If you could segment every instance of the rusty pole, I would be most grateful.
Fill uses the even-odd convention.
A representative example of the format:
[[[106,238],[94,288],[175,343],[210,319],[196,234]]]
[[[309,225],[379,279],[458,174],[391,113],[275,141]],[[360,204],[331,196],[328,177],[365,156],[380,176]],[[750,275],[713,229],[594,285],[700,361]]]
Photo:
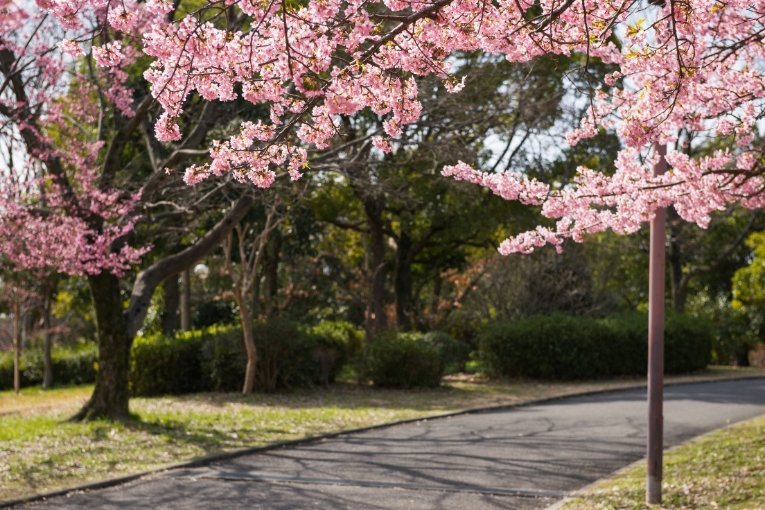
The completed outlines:
[[[657,210],[655,216],[650,224],[649,287],[648,348],[648,423],[646,500],[648,504],[661,504],[661,497],[663,442],[664,329],[665,289],[665,241],[666,209],[662,208]],[[666,153],[666,145],[655,143],[653,147],[660,157],[653,169],[654,176],[663,174],[668,167],[664,157]]]

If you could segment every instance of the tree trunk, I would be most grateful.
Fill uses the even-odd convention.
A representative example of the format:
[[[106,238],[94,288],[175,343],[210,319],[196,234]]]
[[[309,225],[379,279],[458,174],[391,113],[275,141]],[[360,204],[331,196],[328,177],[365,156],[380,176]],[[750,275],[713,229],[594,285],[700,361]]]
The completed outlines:
[[[173,336],[180,327],[179,307],[180,301],[180,292],[178,280],[178,274],[173,274],[164,280],[163,284],[164,290],[164,309],[161,318],[161,324],[163,333],[167,336]]]
[[[672,287],[672,309],[675,314],[683,314],[685,311],[687,300],[687,291],[689,280],[686,275],[682,275],[676,285],[673,280]]]
[[[278,287],[278,268],[279,268],[282,239],[280,231],[275,229],[266,246],[263,263],[264,280],[263,310],[263,314],[267,317],[272,317],[276,311]],[[255,299],[258,299],[256,294]]]
[[[53,378],[52,347],[53,337],[51,333],[51,319],[52,293],[46,289],[43,305],[43,343],[44,353],[43,361],[44,365],[43,384],[43,388],[47,389],[53,387]]]
[[[428,324],[429,329],[433,329],[439,321],[439,306],[441,298],[441,294],[443,289],[443,278],[440,273],[436,272],[433,281],[433,286],[430,305],[430,310]]]
[[[368,337],[373,337],[388,327],[385,306],[385,238],[382,220],[382,207],[378,200],[365,200],[364,206],[369,225],[369,235],[366,254],[368,286],[366,320],[366,329]]]
[[[407,331],[412,329],[412,290],[411,269],[413,258],[412,241],[408,234],[402,231],[399,237],[397,244],[395,276],[395,280],[394,284],[395,288],[396,312],[397,325],[399,329]]]
[[[687,286],[687,282],[683,270],[683,262],[679,244],[676,238],[677,232],[670,227],[670,236],[668,260],[670,267],[670,286],[671,304],[673,312],[677,314],[684,313],[687,294],[686,292]]]
[[[192,327],[191,324],[191,307],[190,303],[191,299],[191,289],[190,270],[187,269],[181,273],[181,284],[180,307],[180,313],[181,331],[190,331]]]
[[[71,420],[87,420],[100,418],[123,419],[129,417],[129,357],[133,339],[142,325],[151,301],[151,297],[157,286],[170,276],[189,269],[191,265],[216,247],[247,212],[252,204],[252,198],[249,194],[241,197],[227,215],[193,245],[173,255],[163,258],[138,274],[132,288],[129,308],[124,312],[118,277],[108,273],[90,276],[88,280],[96,313],[99,356],[99,364],[94,391],[88,402]]]
[[[123,420],[129,417],[129,385],[129,356],[133,338],[130,333],[124,312],[118,278],[108,272],[88,277],[96,314],[98,338],[98,367],[94,392],[86,404],[72,419],[77,420],[88,420],[100,418]]]
[[[13,332],[14,354],[14,390],[17,395],[20,391],[21,383],[21,377],[20,358],[22,346],[21,307],[18,296],[13,304]]]
[[[249,394],[253,392],[256,373],[256,364],[257,360],[251,312],[249,306],[247,297],[243,295],[236,289],[236,299],[239,307],[240,319],[247,359],[244,382],[242,392],[244,394]]]

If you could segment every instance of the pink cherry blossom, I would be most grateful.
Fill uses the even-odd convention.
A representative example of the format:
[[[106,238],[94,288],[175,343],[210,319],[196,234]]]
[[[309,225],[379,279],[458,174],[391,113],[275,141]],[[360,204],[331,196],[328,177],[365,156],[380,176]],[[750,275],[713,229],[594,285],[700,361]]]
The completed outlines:
[[[618,67],[591,89],[591,103],[579,126],[566,136],[572,145],[605,129],[617,131],[623,145],[611,176],[594,169],[580,168],[573,182],[558,190],[515,171],[491,175],[462,163],[443,169],[447,176],[484,186],[503,198],[541,207],[542,213],[556,223],[511,238],[501,244],[501,252],[527,252],[549,243],[559,247],[564,238],[579,241],[587,234],[608,229],[625,234],[634,232],[661,207],[673,206],[684,219],[705,227],[713,213],[734,203],[753,208],[765,206],[761,141],[755,134],[765,113],[765,46],[762,41],[765,0],[715,0],[669,1],[656,5],[639,2],[496,0],[310,0],[294,5],[282,2],[210,1],[197,11],[171,19],[172,2],[38,0],[35,9],[16,9],[0,23],[12,30],[28,25],[44,11],[57,19],[63,38],[83,44],[90,30],[108,27],[112,37],[91,50],[110,83],[108,98],[125,115],[131,115],[131,96],[126,92],[124,67],[141,55],[152,60],[144,76],[163,112],[154,125],[157,138],[168,143],[183,138],[179,121],[191,97],[206,101],[243,100],[266,107],[269,117],[257,124],[243,123],[234,135],[211,143],[209,163],[190,167],[184,174],[189,185],[225,175],[266,188],[284,173],[296,180],[307,169],[306,151],[327,149],[342,130],[342,117],[368,111],[380,116],[384,132],[371,140],[376,150],[385,151],[421,114],[417,78],[434,74],[455,94],[462,87],[455,66],[457,53],[478,51],[502,56],[511,62],[526,62],[543,55],[580,53]],[[697,159],[685,156],[682,134],[691,132],[704,139],[730,138],[729,148]],[[653,144],[668,144],[670,171],[659,177],[652,176]],[[40,53],[39,63],[55,69],[57,56]],[[76,49],[68,42],[63,46],[71,53]],[[236,14],[222,19],[223,10]]]

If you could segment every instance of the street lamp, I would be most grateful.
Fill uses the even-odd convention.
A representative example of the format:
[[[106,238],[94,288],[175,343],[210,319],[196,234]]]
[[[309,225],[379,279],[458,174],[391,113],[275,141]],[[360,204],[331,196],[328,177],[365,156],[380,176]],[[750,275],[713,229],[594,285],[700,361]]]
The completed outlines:
[[[193,271],[196,276],[204,283],[209,276],[210,272],[209,266],[203,263],[199,263],[194,267]]]
[[[192,326],[191,315],[191,286],[190,275],[191,271],[187,269],[181,273],[181,286],[180,307],[181,331],[190,331]],[[204,283],[211,272],[209,268],[205,263],[200,263],[193,267],[193,273]]]

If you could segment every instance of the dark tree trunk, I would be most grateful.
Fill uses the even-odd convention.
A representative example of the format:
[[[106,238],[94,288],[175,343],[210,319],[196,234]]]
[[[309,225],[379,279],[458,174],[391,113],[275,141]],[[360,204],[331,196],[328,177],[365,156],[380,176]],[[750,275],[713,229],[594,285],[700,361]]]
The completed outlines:
[[[689,281],[686,275],[682,275],[678,282],[673,281],[672,286],[672,309],[675,314],[684,314],[687,301],[687,290]]]
[[[433,287],[430,305],[429,322],[428,326],[431,330],[437,326],[435,326],[439,321],[439,306],[441,298],[441,294],[443,289],[443,277],[438,273],[436,273],[433,282]]]
[[[246,355],[246,360],[245,376],[242,391],[243,394],[251,394],[254,389],[256,375],[257,361],[257,351],[254,340],[254,332],[252,314],[248,304],[249,300],[247,295],[242,295],[240,291],[236,290],[237,295],[236,300],[239,307],[240,318]]]
[[[190,270],[187,269],[181,273],[180,313],[180,325],[182,331],[190,331],[192,327],[191,314],[191,307],[190,303],[191,299],[191,287]]]
[[[669,269],[670,274],[671,306],[674,313],[679,314],[684,313],[686,301],[688,282],[683,270],[683,259],[680,244],[677,237],[679,233],[675,227],[674,222],[670,222],[670,236],[668,260],[670,266]],[[675,219],[676,213],[669,217]]]
[[[129,355],[133,337],[130,333],[124,312],[118,278],[108,273],[102,273],[88,278],[96,314],[98,338],[98,367],[94,392],[82,409],[74,416],[72,420],[87,420],[99,418],[106,418],[116,420],[123,420],[129,417],[128,403],[129,399],[128,379],[129,375]]]
[[[133,339],[143,323],[155,288],[171,275],[188,270],[194,263],[220,244],[225,237],[248,211],[252,204],[252,196],[246,195],[241,197],[227,215],[193,245],[173,255],[163,258],[138,274],[132,288],[129,307],[124,311],[119,285],[119,279],[110,273],[102,273],[88,278],[96,314],[99,355],[99,367],[93,394],[85,405],[72,419],[77,420],[87,420],[100,418],[125,419],[129,414],[129,355]]]
[[[54,379],[52,357],[52,350],[53,336],[51,333],[51,318],[52,292],[46,288],[43,305],[43,388],[49,389],[53,386]]]
[[[396,316],[398,329],[406,330],[412,330],[412,316],[413,312],[412,301],[412,284],[411,269],[414,255],[413,250],[412,241],[408,234],[402,231],[397,242],[395,277],[394,288],[395,286]]]
[[[22,346],[22,319],[21,314],[22,308],[18,298],[15,300],[13,310],[13,334],[14,356],[14,365],[13,376],[14,390],[17,395],[20,391],[21,383],[21,375],[20,358]]]
[[[282,237],[279,230],[275,229],[266,245],[263,263],[264,282],[263,297],[263,314],[267,317],[272,317],[276,309],[276,302],[278,290],[278,270],[280,262],[280,257],[282,241]]]
[[[179,330],[180,326],[179,306],[180,302],[180,292],[178,280],[178,274],[173,274],[164,280],[163,284],[164,290],[164,309],[161,318],[161,324],[163,332],[166,336],[172,336]]]
[[[388,327],[385,306],[385,281],[386,277],[385,264],[385,237],[382,219],[382,205],[379,200],[370,198],[365,201],[364,206],[369,225],[369,234],[366,259],[368,284],[366,319],[366,329],[368,337],[373,337]]]

